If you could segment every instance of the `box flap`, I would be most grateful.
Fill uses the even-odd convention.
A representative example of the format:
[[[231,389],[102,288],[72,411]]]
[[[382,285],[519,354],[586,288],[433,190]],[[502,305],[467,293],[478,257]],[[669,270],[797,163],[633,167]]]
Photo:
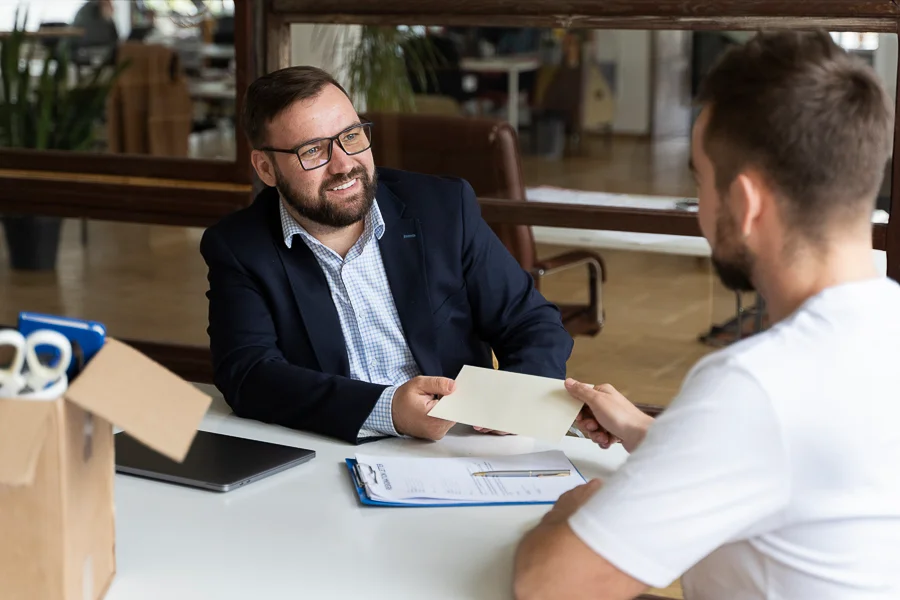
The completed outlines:
[[[124,343],[108,338],[104,346],[72,384],[66,394],[67,399],[121,428],[146,445],[176,461],[182,461],[190,447],[197,429],[210,404],[212,399],[192,385]]]
[[[38,461],[50,421],[50,417],[56,406],[56,401],[7,400],[0,400],[0,484],[15,486],[28,485],[33,481]]]

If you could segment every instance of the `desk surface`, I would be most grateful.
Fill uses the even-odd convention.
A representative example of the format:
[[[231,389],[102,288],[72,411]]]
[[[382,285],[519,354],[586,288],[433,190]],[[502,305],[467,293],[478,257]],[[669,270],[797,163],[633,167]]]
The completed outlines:
[[[465,71],[490,73],[519,72],[537,70],[541,64],[538,56],[528,55],[503,55],[499,56],[480,58],[468,57],[460,60],[460,68]]]
[[[518,540],[548,511],[549,505],[484,507],[396,508],[367,507],[360,505],[342,461],[358,449],[346,443],[233,417],[219,395],[206,386],[200,386],[216,398],[200,429],[313,449],[318,455],[310,462],[224,495],[121,475],[116,475],[117,575],[105,600],[225,600],[309,598],[476,599],[510,598],[513,554]],[[425,456],[497,455],[538,451],[549,446],[527,438],[480,435],[459,426],[438,443],[396,439],[378,441],[360,447],[365,452]],[[587,478],[606,476],[623,462],[627,455],[620,446],[604,451],[586,439],[568,437],[559,445]]]

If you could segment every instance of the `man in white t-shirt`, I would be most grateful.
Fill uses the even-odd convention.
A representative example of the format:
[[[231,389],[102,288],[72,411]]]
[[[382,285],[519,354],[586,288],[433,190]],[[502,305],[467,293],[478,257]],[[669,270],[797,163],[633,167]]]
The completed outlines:
[[[596,480],[565,495],[521,543],[516,556],[515,590],[518,598],[632,598],[650,587],[664,587],[681,576],[686,599],[760,599],[900,599],[900,285],[879,275],[873,263],[870,220],[892,139],[893,106],[874,73],[836,46],[826,32],[762,34],[729,52],[707,76],[699,97],[703,108],[692,133],[692,168],[698,185],[700,227],[711,245],[714,265],[725,286],[739,290],[757,289],[766,300],[773,327],[705,358],[690,371],[678,396],[655,422],[608,385],[593,387],[568,379],[567,390],[586,404],[578,425],[603,447],[620,440],[631,454],[621,469],[603,484]]]

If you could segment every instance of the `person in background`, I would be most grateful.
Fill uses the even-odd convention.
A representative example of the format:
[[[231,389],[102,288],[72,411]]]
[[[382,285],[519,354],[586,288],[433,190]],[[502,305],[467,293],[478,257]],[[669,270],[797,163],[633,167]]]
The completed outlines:
[[[491,368],[493,349],[500,369],[563,379],[574,342],[563,326],[558,308],[541,297],[533,282],[483,220],[472,187],[462,179],[429,176],[375,167],[371,149],[371,126],[360,119],[344,89],[327,73],[314,67],[291,67],[262,76],[249,87],[244,105],[244,126],[252,147],[252,166],[266,187],[252,204],[205,231],[200,250],[208,266],[209,332],[215,383],[237,415],[328,435],[354,443],[394,434],[439,440],[454,423],[427,416],[437,397],[453,392],[455,377],[464,364]],[[434,132],[435,147],[421,150],[440,152],[440,133]]]
[[[873,71],[838,47],[826,32],[763,33],[726,53],[705,79],[699,97],[702,109],[692,132],[691,166],[698,187],[700,227],[712,249],[712,259],[721,281],[732,290],[758,290],[765,299],[774,325],[769,330],[705,357],[689,372],[677,397],[655,422],[609,385],[590,386],[569,379],[565,384],[571,395],[587,404],[578,426],[602,446],[618,438],[631,456],[607,482],[592,481],[566,494],[520,544],[514,568],[517,598],[630,599],[649,587],[664,587],[681,576],[686,599],[900,599],[900,478],[896,469],[900,461],[900,285],[877,272],[872,255],[871,217],[893,138],[893,103]]]
[[[83,30],[84,34],[74,42],[73,46],[76,50],[76,57],[79,53],[88,52],[103,52],[106,60],[111,60],[119,41],[119,34],[114,19],[115,10],[112,0],[88,0],[77,12],[73,20],[72,26]]]

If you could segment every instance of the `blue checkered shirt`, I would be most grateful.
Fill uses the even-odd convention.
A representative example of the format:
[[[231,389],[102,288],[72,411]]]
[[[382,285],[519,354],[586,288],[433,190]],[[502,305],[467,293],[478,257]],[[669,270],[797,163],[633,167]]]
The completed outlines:
[[[370,437],[382,434],[398,436],[392,417],[392,399],[397,387],[421,373],[407,344],[387,278],[377,240],[381,239],[386,227],[376,200],[366,217],[363,233],[344,258],[317,240],[294,220],[281,201],[280,210],[285,245],[290,248],[295,235],[299,235],[313,253],[326,277],[334,304],[338,314],[348,355],[351,378],[389,386],[383,392],[359,433],[359,437]]]

